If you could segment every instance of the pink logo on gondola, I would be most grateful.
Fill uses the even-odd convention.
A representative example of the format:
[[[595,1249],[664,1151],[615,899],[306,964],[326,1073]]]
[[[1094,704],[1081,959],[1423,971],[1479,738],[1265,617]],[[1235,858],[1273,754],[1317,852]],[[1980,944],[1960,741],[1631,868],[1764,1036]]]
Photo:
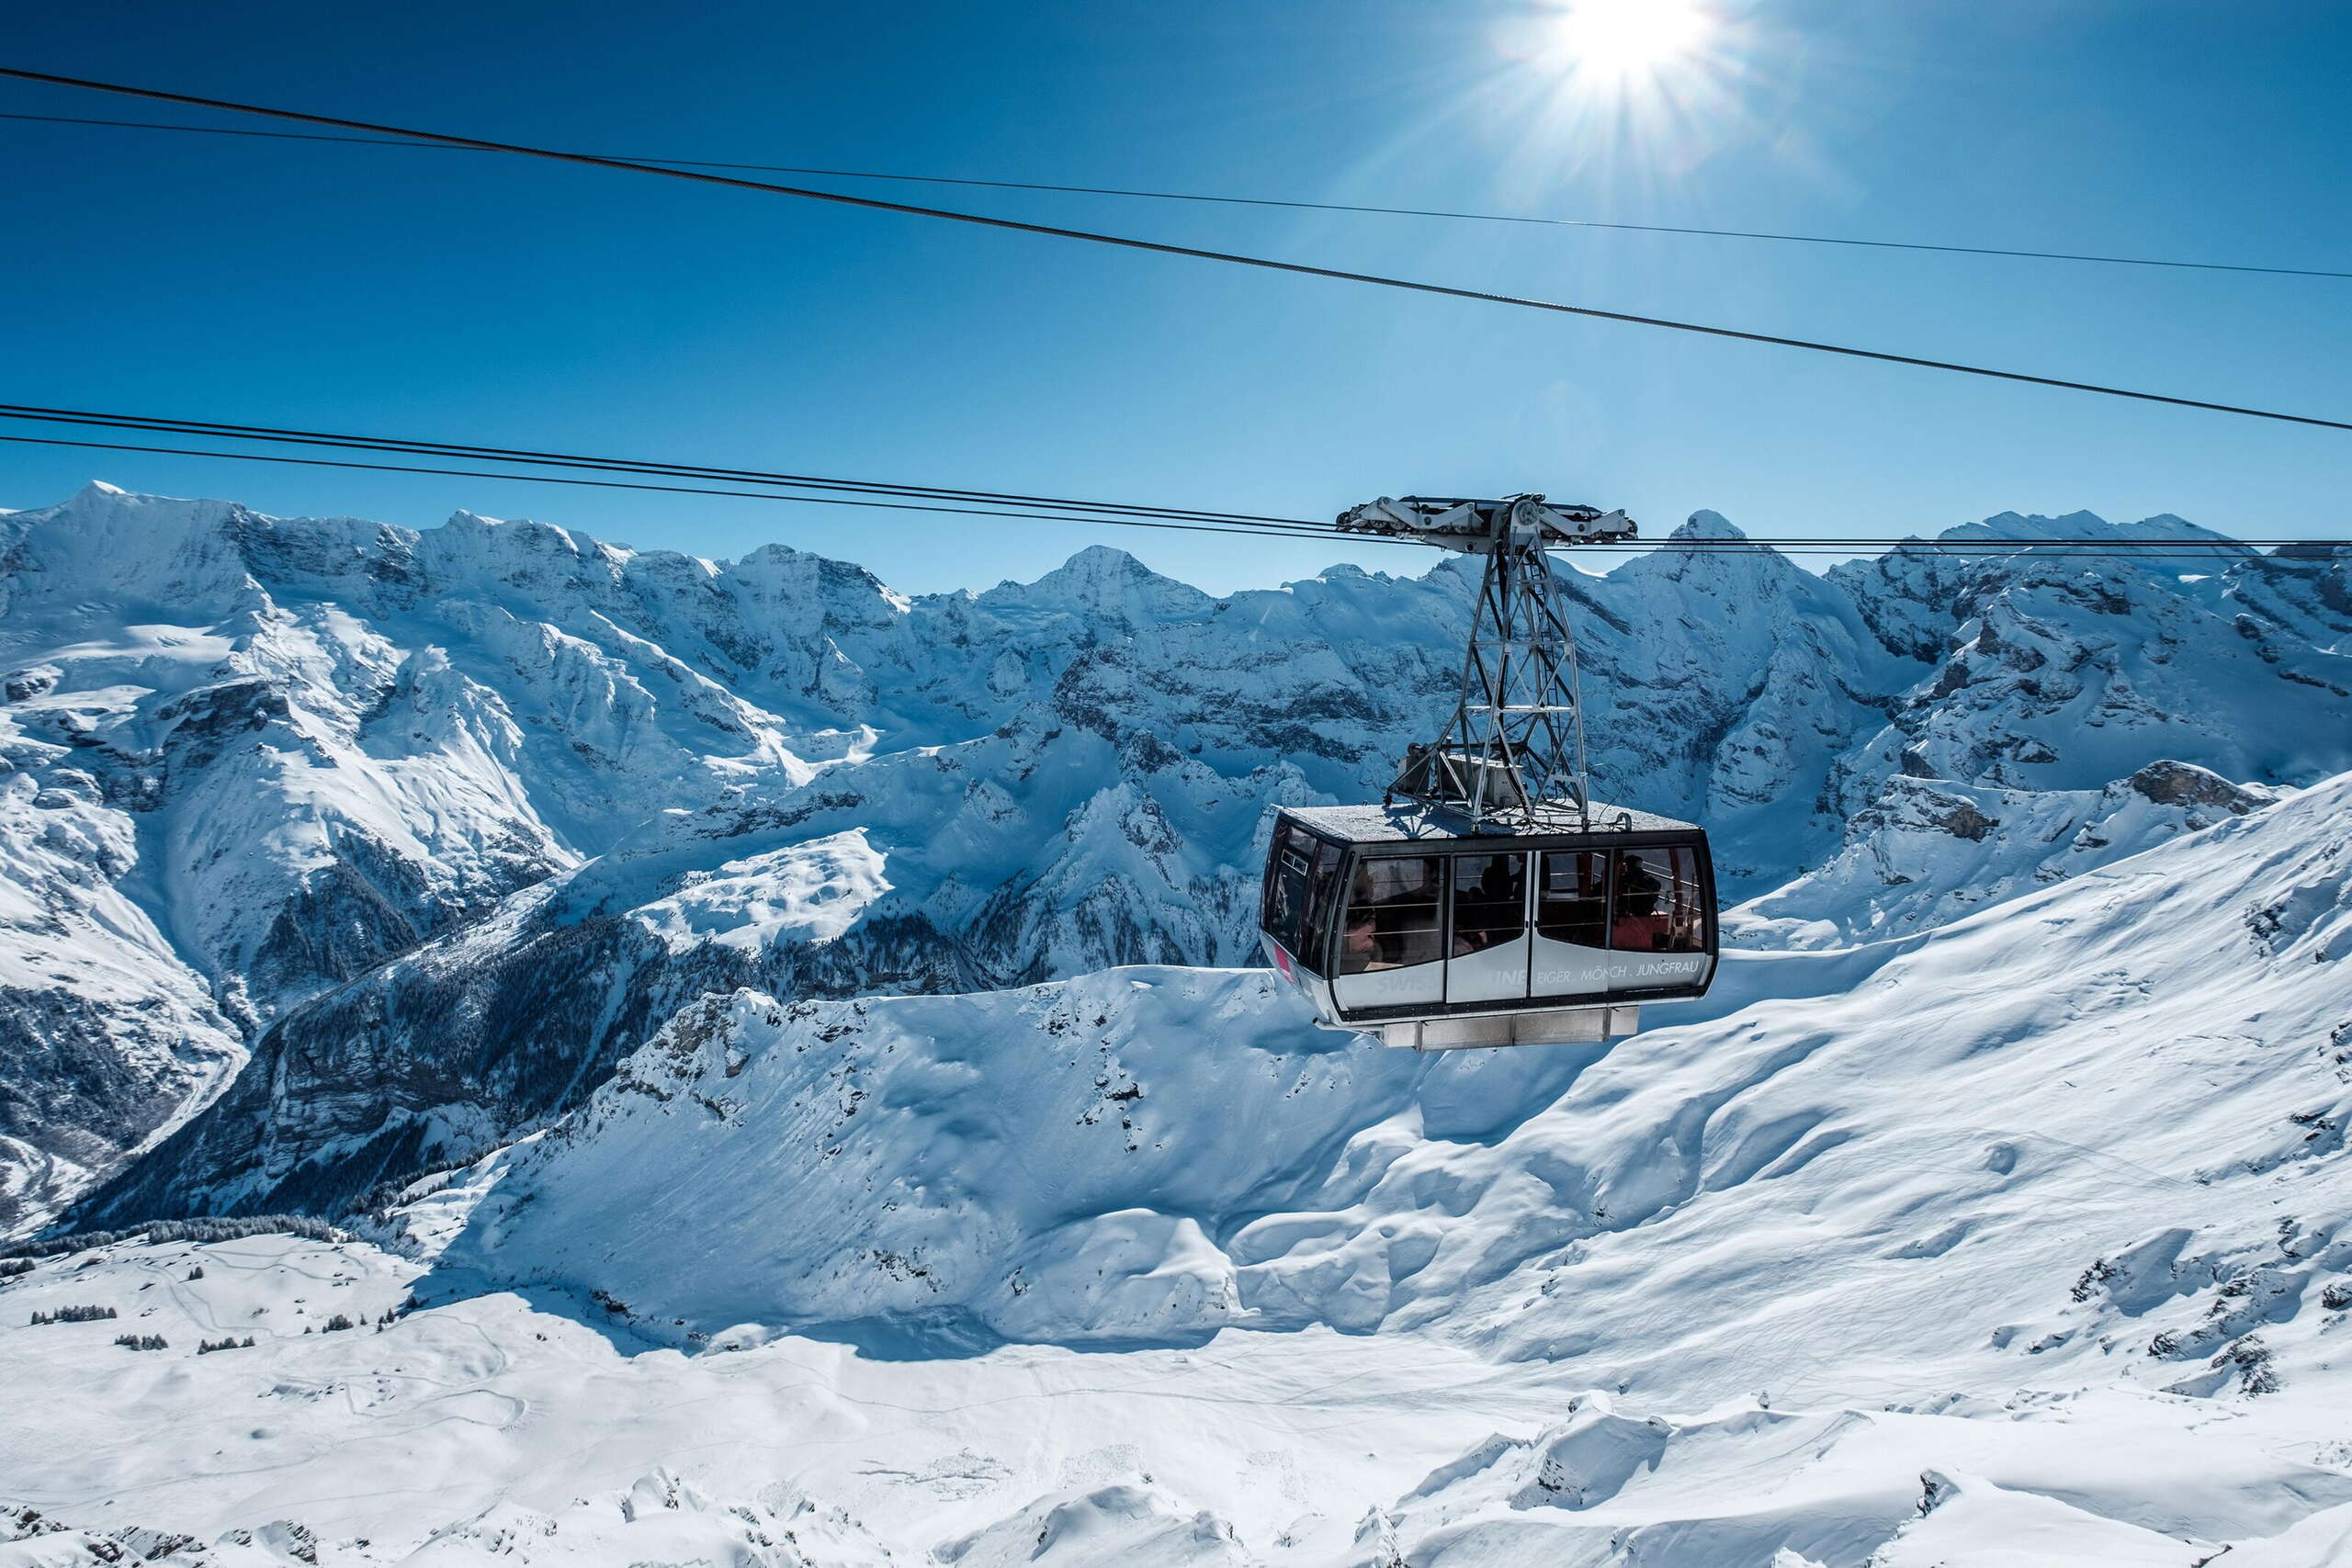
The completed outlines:
[[[1278,973],[1287,981],[1295,980],[1291,959],[1285,951],[1278,944],[1270,944],[1272,948],[1272,953]]]

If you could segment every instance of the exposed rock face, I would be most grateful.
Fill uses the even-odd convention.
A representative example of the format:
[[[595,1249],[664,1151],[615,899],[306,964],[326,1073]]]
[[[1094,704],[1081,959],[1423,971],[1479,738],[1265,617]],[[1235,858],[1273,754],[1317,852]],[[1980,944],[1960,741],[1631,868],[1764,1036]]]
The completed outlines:
[[[43,773],[0,771],[0,1235],[29,1227],[96,1178],[102,1176],[225,1083],[245,1059],[244,1044],[195,972],[180,960],[152,919],[122,890],[138,874],[138,845],[130,817],[105,806],[93,775],[62,765]]]
[[[2268,802],[2267,793],[2241,788],[2208,770],[2167,760],[2151,763],[2122,782],[2150,802],[2187,808],[2210,807],[2242,816]]]
[[[2279,793],[2259,785],[2237,786],[2205,770],[2165,760],[2098,790],[2026,790],[1894,775],[1853,819],[1846,844],[1822,866],[1726,915],[1726,935],[1745,944],[1823,946],[1921,931],[2269,805]]]
[[[2326,576],[2253,553],[2177,519],[2156,518],[2138,527],[2188,541],[2180,552],[2143,561],[2048,553],[1984,558],[1911,554],[1838,567],[1832,573],[1885,646],[1939,664],[1933,676],[1902,694],[1884,731],[1841,768],[1847,810],[1895,770],[1964,783],[2041,789],[2098,788],[2161,758],[2192,762],[2229,778],[2264,783],[2307,782],[2332,763],[2342,738],[2337,729],[2351,684],[2340,638],[2351,627],[2331,618],[2322,599]],[[2052,520],[2001,516],[1947,536],[2100,537],[2119,531],[2087,513]]]
[[[1372,795],[1450,697],[1475,578],[1458,560],[1407,580],[1341,567],[1284,588],[1212,598],[1099,547],[1032,584],[909,600],[857,568],[773,546],[725,565],[463,513],[424,533],[345,519],[292,520],[94,488],[58,508],[0,517],[0,757],[30,789],[0,801],[27,843],[62,791],[94,846],[62,852],[152,957],[119,964],[124,1000],[199,1065],[257,1054],[237,1088],[90,1210],[92,1216],[339,1202],[420,1163],[469,1155],[582,1100],[662,1019],[703,992],[748,986],[786,997],[998,987],[1128,963],[1245,963],[1263,805]],[[1904,920],[1946,919],[1977,884],[2075,869],[2233,808],[2211,790],[2304,783],[2352,762],[2341,559],[2258,556],[2171,518],[2143,525],[2203,551],[2187,561],[1906,558],[1813,576],[1770,552],[1664,552],[1567,585],[1577,605],[1597,792],[1707,821],[1736,897],[1836,870],[1842,909],[1906,889]],[[60,1105],[44,1125],[114,1129],[40,1188],[51,1203],[213,1089],[226,1069],[164,1072],[127,1120]],[[111,1032],[74,1033],[40,1000],[22,1001],[0,1077],[21,1096],[60,1052],[107,1080]],[[2149,776],[2122,834],[2109,788],[2164,760],[2220,777]],[[2076,536],[2105,523],[2007,516],[1973,532]],[[21,930],[65,919],[70,899],[45,882],[24,897]],[[1935,897],[1902,845],[1918,829],[1945,844]],[[2064,816],[2066,852],[2017,846]],[[1696,514],[1682,537],[1736,537],[1721,517]],[[857,833],[873,863],[816,847]],[[17,988],[36,999],[59,983],[29,971]]]

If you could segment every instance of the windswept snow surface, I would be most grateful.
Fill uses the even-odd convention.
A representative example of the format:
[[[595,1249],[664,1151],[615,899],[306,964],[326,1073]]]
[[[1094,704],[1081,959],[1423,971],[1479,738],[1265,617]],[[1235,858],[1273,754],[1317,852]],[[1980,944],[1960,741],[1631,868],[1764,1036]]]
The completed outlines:
[[[689,1007],[558,1128],[420,1189],[386,1216],[381,1247],[261,1236],[208,1246],[127,1243],[51,1261],[0,1291],[0,1383],[29,1417],[0,1448],[15,1497],[83,1535],[123,1528],[312,1540],[321,1562],[564,1552],[621,1563],[660,1548],[758,1561],[1227,1564],[2193,1563],[2216,1557],[2316,1565],[2352,1551],[2352,1181],[2342,1146],[2352,1078],[2352,774],[1929,933],[1840,950],[1744,956],[1701,1015],[1598,1051],[1411,1056],[1313,1032],[1260,973],[1125,969],[999,996],[784,1003],[749,992]],[[65,1304],[117,1305],[115,1321],[21,1325]],[[257,1346],[191,1358],[192,1340],[233,1330]],[[167,1350],[118,1349],[124,1330],[162,1335]]]
[[[489,1193],[424,1292],[524,1283],[626,1301],[645,1333],[687,1345],[743,1320],[798,1330],[867,1322],[1061,1344],[1206,1337],[1223,1326],[1427,1329],[1501,1359],[1584,1363],[1596,1382],[1702,1404],[1761,1387],[1801,1402],[1857,1393],[1906,1399],[2033,1367],[2212,1392],[2328,1359],[2317,1292],[2352,1271],[2352,1178],[2336,1156],[2351,1111],[2352,774],[2276,806],[1926,935],[1828,953],[1738,954],[1705,1021],[1661,1024],[1612,1046],[1420,1055],[1318,1031],[1266,971],[1123,970],[997,996],[786,1003],[749,991],[688,1008],[571,1119],[488,1167]],[[2212,1359],[2257,1332],[2262,1368]],[[1661,1315],[1661,1299],[1704,1306],[1686,1322]]]
[[[1248,934],[1265,804],[1363,796],[1446,700],[1473,579],[1455,562],[1407,580],[1348,570],[1217,600],[1097,548],[1034,583],[909,600],[854,567],[775,547],[719,564],[465,514],[424,532],[93,490],[0,524],[0,1233],[30,1231],[68,1201],[85,1227],[207,1213],[327,1215],[353,1239],[112,1240],[1,1280],[0,1568],[139,1559],[221,1568],[512,1560],[630,1564],[1485,1564],[2312,1563],[2352,1560],[2352,1231],[2342,1131],[2352,1113],[2352,561],[2333,549],[2258,554],[2177,519],[1989,518],[1968,537],[2161,536],[2193,553],[2160,558],[1906,556],[1812,576],[1770,552],[1667,551],[1566,585],[1577,601],[1600,790],[1708,820],[1737,909],[1715,994],[1613,1045],[1419,1057],[1318,1031],[1254,963]],[[1683,538],[1734,536],[1702,512]]]
[[[199,1211],[332,1210],[429,1166],[470,1158],[574,1107],[681,1005],[743,986],[786,997],[991,990],[1133,964],[1252,963],[1250,916],[1265,804],[1367,797],[1448,701],[1475,578],[1460,560],[1404,579],[1340,567],[1278,590],[1213,598],[1098,547],[1033,583],[908,599],[855,567],[773,547],[729,563],[622,548],[549,525],[460,515],[425,532],[92,489],[61,506],[0,517],[0,763],[98,818],[73,874],[128,902],[167,951],[114,1007],[169,1017],[208,1006],[258,1066],[214,1105],[211,1070],[132,1073],[172,1087],[140,1106],[54,1104],[10,1160],[22,1230],[179,1117],[190,1125],[79,1216],[100,1225]],[[2123,526],[2080,515],[1994,518],[1957,532],[2022,542],[1994,557],[1905,557],[1813,576],[1771,551],[1663,551],[1597,577],[1572,572],[1600,793],[1707,820],[1732,895],[1763,895],[1748,941],[1824,946],[1924,930],[1992,898],[2064,879],[2352,765],[2352,564],[2330,550],[2264,555],[2170,517]],[[0,1096],[45,1077],[20,1064],[62,1059],[101,1080],[122,1071],[56,1021],[82,1004],[44,968],[0,1001]],[[2177,541],[2188,554],[2144,560],[2034,552],[2026,541],[2109,535]],[[74,919],[53,877],[28,897],[35,923]],[[858,874],[810,846],[851,833],[874,859]],[[1724,518],[1699,512],[1676,535],[1697,543],[1738,537]],[[26,799],[0,795],[23,836],[48,830]]]

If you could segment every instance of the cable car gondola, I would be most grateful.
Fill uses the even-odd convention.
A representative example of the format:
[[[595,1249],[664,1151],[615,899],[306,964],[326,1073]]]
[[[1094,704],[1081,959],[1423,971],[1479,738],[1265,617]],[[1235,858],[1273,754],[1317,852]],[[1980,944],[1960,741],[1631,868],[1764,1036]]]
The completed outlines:
[[[1472,832],[1457,814],[1415,806],[1285,807],[1278,811],[1263,893],[1262,943],[1278,972],[1310,997],[1320,1021],[1421,1049],[1602,1040],[1636,1031],[1641,1002],[1693,999],[1706,993],[1717,961],[1713,886],[1704,833],[1691,823],[1607,807],[1604,828],[1553,833]]]
[[[1589,799],[1574,648],[1544,552],[1565,544],[1632,538],[1635,528],[1622,513],[1546,505],[1540,495],[1494,501],[1385,499],[1341,515],[1340,528],[1416,537],[1487,557],[1458,704],[1437,743],[1413,747],[1381,805],[1276,808],[1261,893],[1261,943],[1278,973],[1309,998],[1323,1026],[1376,1033],[1389,1045],[1438,1049],[1604,1040],[1637,1031],[1642,1002],[1693,999],[1706,993],[1717,963],[1716,900],[1706,836],[1698,825]]]

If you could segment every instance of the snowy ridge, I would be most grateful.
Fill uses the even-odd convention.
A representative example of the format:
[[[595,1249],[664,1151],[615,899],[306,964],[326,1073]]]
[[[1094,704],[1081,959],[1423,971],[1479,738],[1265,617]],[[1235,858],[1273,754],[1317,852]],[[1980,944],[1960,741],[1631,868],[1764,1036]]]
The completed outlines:
[[[423,533],[345,519],[293,520],[93,488],[61,507],[2,517],[0,759],[41,787],[85,788],[132,853],[76,874],[119,888],[171,950],[141,1007],[185,1008],[191,974],[260,1065],[90,1218],[344,1204],[387,1179],[477,1154],[575,1104],[680,1005],[741,986],[795,997],[996,988],[1134,963],[1247,963],[1255,836],[1265,802],[1363,796],[1450,690],[1472,579],[1454,562],[1409,580],[1339,568],[1281,590],[1213,599],[1099,547],[1035,583],[909,600],[854,567],[775,547],[721,564],[464,513]],[[2339,558],[2256,555],[2169,518],[2122,529],[2082,516],[1972,525],[2007,536],[2122,533],[2215,541],[2210,561],[1909,558],[1814,577],[1771,553],[1655,555],[1569,585],[1579,601],[1598,784],[1710,822],[1734,894],[1776,893],[1758,937],[1807,942],[1918,929],[1964,910],[1964,890],[2064,877],[2206,819],[2211,803],[2141,801],[2125,782],[2163,761],[2208,769],[2251,798],[2352,765],[2352,596]],[[759,886],[805,876],[799,845],[855,832],[878,861],[858,886]],[[70,1052],[40,1000],[22,1004],[0,1081],[39,1052]],[[858,910],[842,930],[771,917],[807,892]],[[90,1112],[94,1173],[137,1140]],[[1945,832],[1960,804],[2019,831]],[[84,1179],[60,1173],[21,1226]],[[1702,512],[1683,536],[1736,533]]]
[[[243,1043],[199,977],[180,960],[151,919],[117,885],[135,865],[136,851],[128,818],[105,810],[88,776],[59,770],[43,784],[23,773],[0,775],[0,1057],[11,1069],[0,1080],[0,1235],[30,1227],[67,1198],[172,1129],[224,1085],[246,1059]]]
[[[1664,554],[1572,584],[1602,696],[1601,774],[1716,823],[1743,908],[1716,993],[1613,1046],[1419,1057],[1317,1031],[1250,961],[1247,936],[1262,805],[1362,792],[1446,687],[1468,580],[1455,565],[1404,581],[1339,569],[1281,592],[1211,599],[1098,549],[1034,584],[909,601],[854,568],[776,549],[718,565],[464,515],[427,534],[90,491],[60,510],[3,516],[0,1070],[18,1229],[143,1146],[78,1218],[286,1210],[339,1216],[374,1240],[124,1238],[0,1276],[1,1568],[137,1557],[192,1568],[534,1562],[1376,1568],[1418,1564],[2322,1563],[2352,1539],[2344,1337],[2352,1331],[2352,595],[2334,555],[2258,556],[2166,518],[2143,529],[2211,548],[2186,563],[1914,557],[1813,577],[1771,555]],[[1990,520],[2004,536],[2095,533],[2080,518]]]
[[[2267,805],[2278,793],[2261,785],[2237,786],[2205,769],[2166,760],[2097,790],[2032,790],[1894,775],[1852,821],[1846,843],[1825,865],[1725,914],[1724,929],[1734,941],[1756,946],[1807,946],[1926,930]]]

